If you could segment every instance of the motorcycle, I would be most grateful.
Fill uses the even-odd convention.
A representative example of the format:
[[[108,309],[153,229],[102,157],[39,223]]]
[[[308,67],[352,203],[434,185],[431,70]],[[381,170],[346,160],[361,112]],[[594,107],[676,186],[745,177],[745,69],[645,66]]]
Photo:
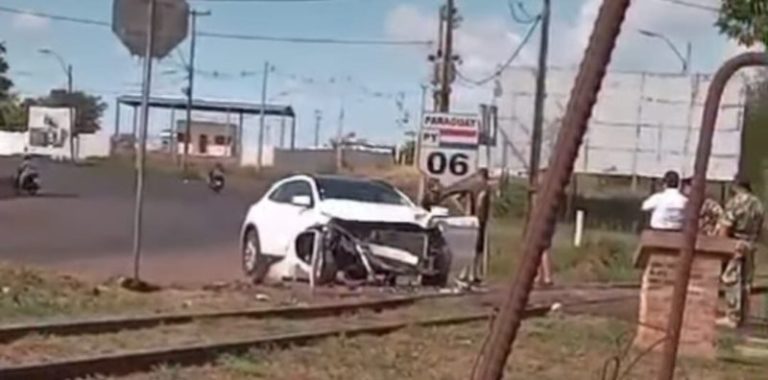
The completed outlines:
[[[223,188],[225,183],[224,177],[222,176],[213,176],[209,178],[209,188],[213,190],[215,193],[219,193]]]
[[[14,182],[17,195],[23,193],[33,196],[37,194],[40,188],[40,184],[39,175],[37,172],[28,172],[26,173],[22,173]]]

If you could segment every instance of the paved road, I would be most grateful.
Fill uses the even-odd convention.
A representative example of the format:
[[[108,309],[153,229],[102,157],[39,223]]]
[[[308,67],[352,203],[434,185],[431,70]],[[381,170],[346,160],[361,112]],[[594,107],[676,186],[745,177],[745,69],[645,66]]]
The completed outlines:
[[[39,197],[6,199],[0,200],[0,260],[11,260],[34,264],[68,265],[74,262],[104,263],[114,260],[124,263],[129,262],[132,248],[133,198],[134,179],[131,169],[115,164],[83,167],[40,161],[38,165],[41,175],[43,190]],[[234,190],[229,188],[219,195],[214,194],[201,182],[184,183],[169,175],[155,173],[147,175],[145,204],[144,251],[148,259],[169,260],[187,259],[185,255],[206,258],[208,263],[224,262],[231,269],[237,265],[237,237],[240,224],[248,205],[259,197],[264,190],[265,183],[257,183]],[[0,177],[11,175],[17,161],[0,158]],[[174,266],[166,265],[170,271]]]

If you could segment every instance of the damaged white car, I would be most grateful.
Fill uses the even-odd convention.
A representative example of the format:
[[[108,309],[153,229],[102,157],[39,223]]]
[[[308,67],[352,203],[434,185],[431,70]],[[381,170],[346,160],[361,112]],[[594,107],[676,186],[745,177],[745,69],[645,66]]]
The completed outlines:
[[[334,282],[338,280],[394,284],[400,276],[412,278],[427,286],[444,286],[448,281],[453,256],[443,235],[442,221],[448,210],[436,207],[431,213],[417,206],[396,188],[382,181],[339,176],[319,176],[297,175],[276,182],[262,198],[250,207],[241,231],[242,264],[244,272],[258,283],[265,279],[278,280],[305,278],[315,285]]]

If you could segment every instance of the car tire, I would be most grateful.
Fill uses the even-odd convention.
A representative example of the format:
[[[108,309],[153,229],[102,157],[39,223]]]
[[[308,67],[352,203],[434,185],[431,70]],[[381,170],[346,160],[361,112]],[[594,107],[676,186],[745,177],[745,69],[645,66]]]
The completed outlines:
[[[315,272],[314,277],[315,277],[316,285],[324,285],[335,282],[337,278],[338,269],[333,252],[329,249],[322,249],[318,262],[312,270]]]
[[[262,283],[269,269],[269,263],[261,250],[260,243],[260,239],[258,231],[255,227],[249,227],[246,231],[243,241],[241,252],[241,263],[244,274],[250,278],[255,283]]]
[[[439,234],[432,238],[431,247],[431,252],[434,257],[434,263],[437,273],[430,275],[423,275],[421,278],[421,283],[423,286],[442,287],[446,286],[449,281],[452,259],[452,253],[443,237]]]

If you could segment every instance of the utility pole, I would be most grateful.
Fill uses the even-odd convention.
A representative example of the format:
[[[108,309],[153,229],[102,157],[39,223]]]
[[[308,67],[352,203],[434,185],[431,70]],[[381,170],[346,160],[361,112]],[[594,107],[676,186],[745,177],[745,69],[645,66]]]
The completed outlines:
[[[196,10],[190,11],[191,25],[191,30],[190,51],[189,64],[187,68],[188,74],[187,72],[188,85],[186,91],[187,100],[186,117],[186,124],[184,136],[184,149],[182,159],[182,172],[185,177],[188,173],[188,160],[189,144],[191,140],[192,108],[193,102],[194,80],[197,28],[196,29],[197,17],[202,16],[208,16],[212,13],[209,11],[201,12]]]
[[[321,126],[322,117],[322,113],[320,110],[316,110],[315,113],[315,119],[314,140],[314,145],[315,147],[319,147],[320,130]]]
[[[454,6],[454,0],[446,0],[446,8],[443,16],[445,21],[444,38],[445,43],[444,50],[444,54],[442,58],[441,73],[440,78],[441,82],[439,111],[443,112],[448,112],[450,108],[451,85],[454,73],[453,46],[453,33],[456,10]]]
[[[342,98],[342,102],[339,114],[337,134],[336,141],[336,167],[337,171],[341,171],[343,164],[343,130],[345,113],[344,106],[344,101]]]
[[[429,60],[433,63],[433,78],[432,82],[435,86],[434,95],[434,110],[438,112],[448,112],[450,108],[451,85],[455,77],[455,63],[459,58],[453,54],[453,32],[459,20],[457,10],[454,5],[454,0],[446,0],[446,4],[440,8],[440,18],[438,36],[439,41],[438,45],[438,49],[435,54],[429,56]]]
[[[538,67],[536,81],[536,88],[534,104],[534,111],[529,166],[529,178],[528,201],[526,217],[526,227],[531,214],[535,197],[539,187],[538,174],[540,166],[542,141],[544,118],[544,111],[546,96],[546,85],[549,39],[549,33],[551,13],[551,0],[543,0],[540,49],[539,48]]]
[[[258,153],[257,162],[259,170],[261,170],[263,166],[263,146],[264,142],[265,122],[266,102],[267,96],[267,92],[268,78],[270,66],[268,61],[265,61],[264,66],[262,85],[261,104],[260,116],[259,125],[258,148],[257,153]]]
[[[281,117],[280,132],[280,148],[284,148],[285,134],[285,126],[286,128],[285,118],[283,117]]]

